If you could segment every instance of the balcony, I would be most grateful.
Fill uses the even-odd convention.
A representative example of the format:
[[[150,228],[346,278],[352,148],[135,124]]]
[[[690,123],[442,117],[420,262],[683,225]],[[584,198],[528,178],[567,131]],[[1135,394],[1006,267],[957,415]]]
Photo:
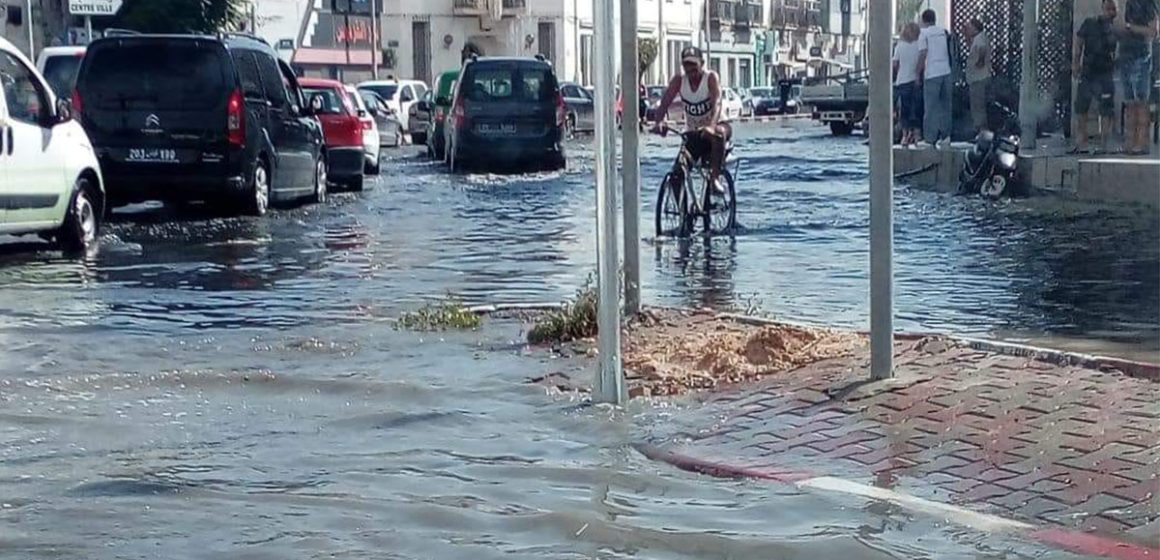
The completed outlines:
[[[492,1],[500,1],[498,0],[453,0],[453,15],[460,16],[482,17],[490,14],[489,6]],[[503,17],[514,17],[527,14],[527,0],[502,0],[502,13]]]
[[[735,7],[734,29],[746,30],[755,27],[762,27],[765,25],[763,5],[760,0],[745,0]]]
[[[709,0],[709,13],[711,22],[720,25],[727,25],[732,24],[735,20],[737,6],[732,0]]]

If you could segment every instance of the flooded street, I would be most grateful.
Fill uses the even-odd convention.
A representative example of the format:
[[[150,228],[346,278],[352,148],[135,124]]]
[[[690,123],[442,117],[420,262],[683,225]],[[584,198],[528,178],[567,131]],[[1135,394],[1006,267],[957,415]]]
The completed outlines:
[[[367,193],[337,195],[325,206],[279,210],[264,219],[223,219],[153,208],[121,210],[104,234],[99,252],[85,262],[66,261],[44,247],[0,247],[0,559],[546,558],[1071,558],[1020,539],[983,534],[874,503],[756,482],[708,479],[651,462],[632,450],[634,441],[694,429],[715,413],[694,401],[635,402],[622,414],[584,406],[525,381],[572,366],[522,347],[522,325],[498,319],[478,333],[421,334],[393,330],[389,319],[449,293],[471,303],[556,301],[573,293],[595,269],[595,200],[591,147],[586,139],[574,144],[568,172],[523,176],[452,176],[411,148],[390,152],[381,177]],[[899,188],[896,197],[896,304],[900,328],[992,336],[1144,359],[1160,360],[1160,221],[1155,212],[1068,206],[1042,199],[995,203]],[[738,127],[737,154],[744,160],[737,183],[741,232],[735,239],[651,240],[655,188],[675,153],[676,139],[647,138],[643,152],[643,297],[650,304],[762,310],[779,317],[861,328],[868,322],[868,211],[866,150],[859,139],[832,139],[820,127],[799,124]]]

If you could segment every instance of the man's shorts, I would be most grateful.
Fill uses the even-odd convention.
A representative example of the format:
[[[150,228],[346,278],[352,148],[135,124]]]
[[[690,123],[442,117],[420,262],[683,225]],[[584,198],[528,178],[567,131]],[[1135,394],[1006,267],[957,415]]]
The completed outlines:
[[[694,135],[688,140],[687,149],[695,162],[708,162],[712,147],[712,134],[701,130],[698,134]],[[723,137],[722,145],[727,144],[731,138],[732,127],[727,123],[718,123],[717,127],[719,132]]]
[[[1112,74],[1108,74],[1082,77],[1078,86],[1075,105],[1075,113],[1081,115],[1089,114],[1093,101],[1097,103],[1100,116],[1114,117],[1114,106],[1115,86]]]
[[[1151,89],[1151,77],[1152,65],[1150,55],[1122,61],[1120,69],[1124,92],[1124,100],[1129,103],[1136,102],[1145,102],[1149,100]]]

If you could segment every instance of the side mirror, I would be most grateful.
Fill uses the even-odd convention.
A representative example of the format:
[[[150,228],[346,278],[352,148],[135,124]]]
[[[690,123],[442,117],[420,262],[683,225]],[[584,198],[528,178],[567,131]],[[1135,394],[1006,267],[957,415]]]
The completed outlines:
[[[359,109],[357,112],[357,116],[360,118],[365,118],[368,114],[366,110]]]
[[[74,117],[72,105],[69,100],[62,99],[58,99],[56,103],[55,114],[55,120],[57,124],[63,123],[71,121]]]
[[[310,114],[315,115],[322,113],[324,108],[324,102],[321,94],[315,94],[311,96],[309,101],[309,105],[308,109]]]

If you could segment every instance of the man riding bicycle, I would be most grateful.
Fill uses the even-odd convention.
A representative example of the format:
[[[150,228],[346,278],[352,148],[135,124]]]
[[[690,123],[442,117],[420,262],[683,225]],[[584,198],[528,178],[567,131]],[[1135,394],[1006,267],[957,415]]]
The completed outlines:
[[[722,193],[723,189],[718,181],[724,161],[726,148],[732,133],[731,126],[722,120],[721,111],[722,94],[718,76],[714,71],[705,71],[703,53],[699,48],[690,46],[683,50],[681,54],[683,72],[672,77],[655,113],[655,125],[653,131],[662,134],[666,133],[665,122],[669,107],[679,94],[684,106],[686,132],[697,131],[696,135],[690,137],[686,146],[695,161],[704,161],[707,156],[710,166],[710,180],[715,192]]]

